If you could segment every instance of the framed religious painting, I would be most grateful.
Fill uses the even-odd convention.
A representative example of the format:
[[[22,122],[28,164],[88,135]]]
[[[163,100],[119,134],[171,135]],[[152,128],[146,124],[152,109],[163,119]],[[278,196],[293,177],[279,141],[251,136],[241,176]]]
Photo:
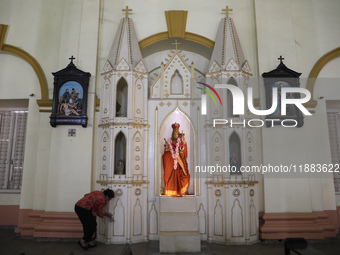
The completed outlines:
[[[54,85],[52,109],[52,113],[50,117],[50,123],[52,127],[56,127],[58,125],[81,125],[86,128],[87,124],[87,100],[89,81],[91,74],[77,69],[73,62],[74,58],[73,55],[70,59],[71,61],[67,67],[57,72],[53,73],[54,77]]]
[[[300,93],[294,93],[294,89],[290,90],[290,88],[295,88],[300,87],[300,80],[299,78],[301,74],[288,68],[284,65],[282,61],[285,58],[279,57],[280,63],[277,68],[269,72],[263,73],[262,76],[264,79],[265,90],[266,96],[266,109],[272,109],[271,114],[266,116],[266,127],[272,127],[276,125],[296,127],[302,127],[304,122],[303,119],[303,115],[299,108],[294,104],[287,103],[282,103],[282,99],[296,99],[300,98]]]

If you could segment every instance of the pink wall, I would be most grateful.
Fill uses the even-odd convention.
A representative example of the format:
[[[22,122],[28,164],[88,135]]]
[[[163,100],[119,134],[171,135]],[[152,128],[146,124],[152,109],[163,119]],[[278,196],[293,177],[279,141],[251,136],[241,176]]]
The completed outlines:
[[[329,237],[335,237],[339,231],[340,206],[335,210],[330,210],[318,212],[302,213],[264,213],[260,214],[260,220],[262,221],[260,227],[260,239],[283,239],[291,237],[302,237],[306,239],[323,239]]]
[[[14,226],[18,225],[19,211],[19,205],[0,205],[0,226]]]

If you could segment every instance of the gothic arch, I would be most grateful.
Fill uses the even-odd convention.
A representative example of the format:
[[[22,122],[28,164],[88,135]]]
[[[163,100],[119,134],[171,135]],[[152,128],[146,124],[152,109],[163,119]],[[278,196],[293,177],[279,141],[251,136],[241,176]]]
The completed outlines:
[[[116,86],[116,107],[119,107],[117,108],[116,109],[116,117],[127,117],[128,97],[128,85],[129,87],[127,80],[123,77],[122,77],[117,81]]]
[[[7,44],[4,43],[6,34],[8,27],[8,25],[0,24],[0,54],[2,53],[6,53],[14,55],[22,59],[28,63],[33,69],[36,74],[40,84],[41,96],[41,100],[37,100],[39,105],[41,101],[49,99],[48,98],[48,90],[47,81],[44,73],[40,65],[36,59],[28,53],[25,51],[15,46]]]
[[[119,217],[115,215],[122,215],[122,220],[118,221],[117,220],[113,222],[113,236],[124,236],[125,234],[125,209],[122,200],[119,198],[118,198],[114,207],[113,211],[113,215],[114,219]]]
[[[227,82],[227,84],[229,84],[234,85],[238,87],[238,84],[235,78],[233,76],[229,78]]]
[[[171,78],[170,87],[171,94],[180,95],[182,95],[184,93],[183,82],[183,78],[178,69],[176,69]]]
[[[189,166],[195,164],[196,160],[196,155],[195,151],[196,145],[196,139],[195,135],[196,133],[195,128],[191,120],[188,115],[184,112],[176,105],[176,108],[167,114],[161,122],[160,120],[159,132],[157,132],[158,137],[159,141],[158,150],[158,162],[160,162],[160,169],[161,167],[160,175],[161,179],[158,179],[158,183],[160,188],[164,188],[164,180],[163,178],[164,170],[161,158],[161,155],[163,155],[164,149],[164,137],[167,141],[171,137],[172,133],[172,129],[171,125],[175,122],[179,123],[181,125],[180,130],[181,131],[183,130],[185,134],[185,139],[188,145],[188,154],[187,161]],[[195,194],[196,190],[196,183],[194,183],[194,173],[190,177],[190,182],[188,191],[190,195]]]
[[[229,137],[229,141],[228,139],[229,145],[229,161],[233,155],[234,152],[235,154],[235,155],[240,165],[242,161],[242,156],[241,140],[238,134],[234,131],[233,131]]]
[[[318,102],[314,100],[314,88],[316,80],[320,72],[324,67],[325,65],[334,59],[338,57],[340,57],[340,47],[339,47],[327,53],[320,58],[315,65],[312,70],[308,78],[307,87],[311,94],[311,99],[307,104],[306,102],[306,106],[313,108],[315,108]]]
[[[117,170],[116,167],[118,166],[119,162],[119,160],[123,160],[124,165],[126,166],[126,156],[127,140],[125,134],[121,131],[119,132],[118,132],[114,140],[114,174],[117,174]],[[126,172],[125,173],[126,175]]]
[[[183,115],[188,121],[189,122],[191,127],[194,132],[196,132],[195,128],[191,120],[188,115],[177,106],[176,107],[176,108],[167,115],[162,122],[161,127],[160,125],[160,130],[162,129],[164,124],[165,124],[166,121],[169,117],[170,116],[177,111]]]

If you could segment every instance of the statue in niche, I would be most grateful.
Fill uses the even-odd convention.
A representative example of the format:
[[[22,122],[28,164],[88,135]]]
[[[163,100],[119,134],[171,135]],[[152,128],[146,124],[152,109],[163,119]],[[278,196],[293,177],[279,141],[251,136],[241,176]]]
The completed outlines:
[[[235,152],[234,151],[231,155],[230,160],[231,171],[231,175],[239,175],[241,174],[240,167],[240,162],[238,160]]]
[[[119,163],[117,167],[117,174],[125,174],[125,172],[123,160],[119,160]]]
[[[182,196],[187,194],[187,190],[189,186],[190,179],[190,175],[188,171],[187,158],[187,144],[185,140],[185,134],[182,132],[181,134],[179,131],[180,124],[174,123],[172,126],[172,136],[167,140],[164,138],[165,141],[163,158],[164,174],[164,182],[165,186],[164,191],[164,195],[177,196]]]

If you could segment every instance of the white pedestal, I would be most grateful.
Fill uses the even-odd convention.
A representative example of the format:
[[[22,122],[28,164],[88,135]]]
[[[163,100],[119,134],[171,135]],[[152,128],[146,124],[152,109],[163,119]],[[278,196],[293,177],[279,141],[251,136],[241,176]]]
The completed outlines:
[[[160,253],[199,253],[201,250],[201,243],[199,231],[199,224],[196,209],[196,202],[194,197],[160,197]]]

